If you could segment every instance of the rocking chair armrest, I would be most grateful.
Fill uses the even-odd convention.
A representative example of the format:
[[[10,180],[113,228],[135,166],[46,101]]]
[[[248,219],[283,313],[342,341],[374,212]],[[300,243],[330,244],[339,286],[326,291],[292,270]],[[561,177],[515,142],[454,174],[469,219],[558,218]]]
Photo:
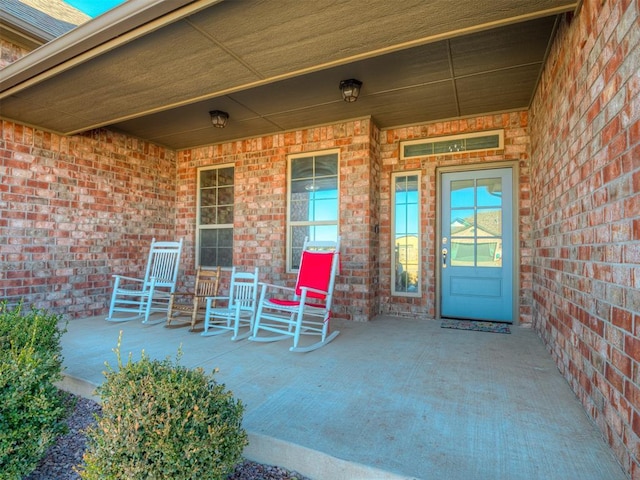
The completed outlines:
[[[258,284],[261,285],[263,289],[273,288],[273,289],[286,291],[295,292],[295,288],[279,285],[261,282]]]
[[[326,296],[330,293],[327,291],[322,290],[310,287],[302,286],[300,288],[302,292],[311,292],[319,294]]]
[[[144,283],[144,279],[137,278],[125,276],[117,274],[112,275],[113,278],[118,278],[121,280],[133,281],[135,282]]]
[[[211,305],[215,305],[216,309],[217,308],[223,307],[225,304],[229,304],[229,297],[227,296],[208,296],[204,295],[206,296],[198,296],[198,298],[201,298],[207,300],[207,304]]]
[[[221,300],[229,300],[229,297],[227,296],[220,296],[202,295],[196,295],[196,297],[210,299],[218,301]]]
[[[191,292],[170,292],[167,294],[171,297],[195,297],[198,296]]]

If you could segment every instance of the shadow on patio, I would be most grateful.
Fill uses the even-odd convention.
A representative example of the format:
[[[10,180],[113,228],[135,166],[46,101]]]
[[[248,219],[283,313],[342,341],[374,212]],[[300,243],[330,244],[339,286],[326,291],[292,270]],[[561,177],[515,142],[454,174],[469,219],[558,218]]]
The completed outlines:
[[[382,479],[405,478],[461,480],[525,480],[540,479],[621,480],[626,478],[612,453],[557,370],[539,338],[531,330],[512,326],[512,335],[442,329],[439,321],[409,319],[384,316],[367,323],[333,321],[341,333],[331,344],[308,354],[289,353],[289,341],[261,344],[245,341],[231,342],[228,335],[203,337],[184,328],[168,329],[161,324],[144,325],[139,321],[115,324],[98,317],[70,321],[62,342],[66,377],[62,386],[77,393],[91,396],[92,386],[103,382],[104,361],[116,366],[115,349],[119,332],[123,330],[122,353],[132,352],[136,359],[143,349],[151,358],[175,357],[181,344],[183,352],[182,365],[220,371],[215,377],[247,405],[243,421],[251,442],[244,453],[247,458],[292,469],[315,479]]]

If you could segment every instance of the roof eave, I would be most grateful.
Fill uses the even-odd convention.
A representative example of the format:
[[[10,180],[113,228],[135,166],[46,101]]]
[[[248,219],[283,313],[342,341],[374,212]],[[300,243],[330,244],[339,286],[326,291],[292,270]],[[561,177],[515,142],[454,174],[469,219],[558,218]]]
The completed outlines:
[[[36,48],[45,43],[53,40],[55,36],[15,16],[8,12],[0,11],[0,27],[2,30],[2,34],[14,40],[19,44],[24,45],[30,48]]]
[[[196,12],[223,0],[173,0],[169,3],[165,0],[129,0],[123,4],[47,43],[3,69],[3,75],[0,81],[0,99],[5,97],[57,74],[76,64],[81,63],[160,27]]]

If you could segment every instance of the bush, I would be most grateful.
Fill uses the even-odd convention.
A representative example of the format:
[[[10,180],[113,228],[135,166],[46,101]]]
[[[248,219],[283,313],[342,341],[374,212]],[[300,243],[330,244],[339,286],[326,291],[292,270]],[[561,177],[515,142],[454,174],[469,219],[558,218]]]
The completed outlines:
[[[140,361],[132,362],[130,356],[126,365],[121,364],[120,343],[116,349],[119,371],[115,371],[107,364],[106,380],[98,389],[102,402],[102,416],[97,417],[97,424],[87,431],[87,449],[83,457],[85,463],[79,472],[82,479],[225,479],[241,459],[242,450],[247,443],[246,433],[241,427],[244,404],[235,400],[231,392],[215,382],[212,375],[206,375],[201,368],[192,370],[178,366],[179,356],[174,363],[168,358],[163,361],[151,360],[143,352]]]
[[[60,340],[63,331],[58,327],[59,317],[34,308],[23,316],[22,305],[9,309],[4,301],[0,305],[0,479],[18,479],[34,470],[48,448],[58,436],[66,431],[64,420],[70,411],[70,404],[65,401],[67,395],[57,389],[53,383],[61,378],[62,362]]]

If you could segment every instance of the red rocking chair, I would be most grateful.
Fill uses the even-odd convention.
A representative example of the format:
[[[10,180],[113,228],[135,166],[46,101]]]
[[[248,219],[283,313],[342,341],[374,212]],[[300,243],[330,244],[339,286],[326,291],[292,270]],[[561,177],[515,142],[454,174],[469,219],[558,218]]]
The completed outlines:
[[[339,259],[340,236],[336,242],[318,241],[309,241],[305,239],[296,286],[293,288],[263,283],[252,335],[248,340],[259,342],[271,342],[293,337],[293,345],[290,350],[296,352],[308,352],[326,345],[338,336],[339,331],[329,332],[332,297]],[[310,345],[299,345],[301,335],[313,335],[321,337],[318,341]],[[265,331],[276,335],[261,335]]]

